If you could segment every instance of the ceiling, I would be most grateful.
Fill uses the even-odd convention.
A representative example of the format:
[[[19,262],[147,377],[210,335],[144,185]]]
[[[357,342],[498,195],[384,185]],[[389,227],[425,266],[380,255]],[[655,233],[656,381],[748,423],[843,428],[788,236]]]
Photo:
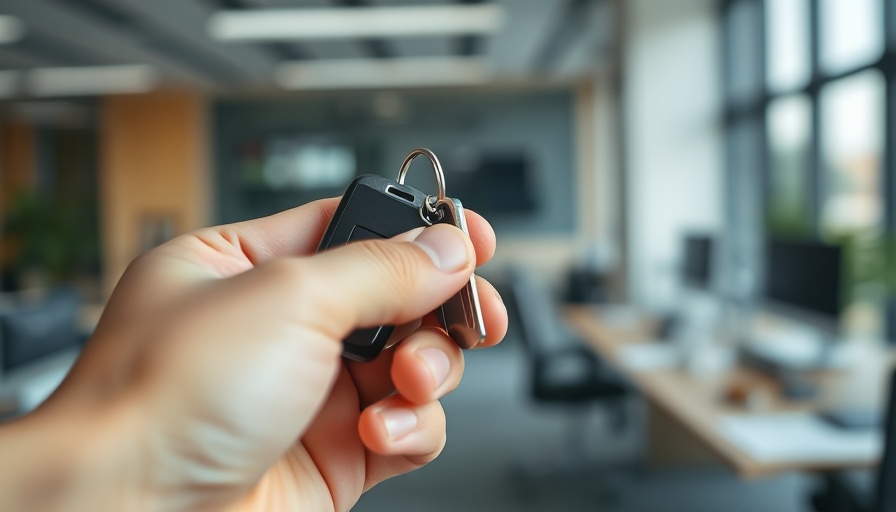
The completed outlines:
[[[24,22],[24,36],[17,41],[0,45],[0,70],[8,75],[28,77],[45,68],[142,64],[152,68],[159,83],[185,85],[221,91],[278,87],[275,78],[283,63],[317,63],[365,59],[375,63],[411,58],[479,58],[483,64],[489,81],[576,77],[596,70],[613,35],[612,1],[597,0],[367,0],[0,0],[0,14],[11,15]],[[502,24],[491,33],[400,37],[355,37],[323,40],[219,41],[210,36],[209,21],[215,12],[276,8],[308,9],[495,4],[502,10]],[[38,95],[24,79],[6,97],[26,97]],[[352,86],[371,87],[361,75]]]

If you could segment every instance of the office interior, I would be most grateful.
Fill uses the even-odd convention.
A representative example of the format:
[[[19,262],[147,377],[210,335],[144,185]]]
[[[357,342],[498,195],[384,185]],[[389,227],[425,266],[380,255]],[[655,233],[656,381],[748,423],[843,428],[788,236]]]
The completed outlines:
[[[119,277],[135,257],[190,229],[263,216],[323,197],[338,196],[355,176],[368,173],[394,178],[405,155],[417,146],[433,149],[444,167],[446,192],[490,220],[499,239],[495,259],[478,272],[495,283],[508,306],[512,328],[500,347],[466,353],[465,381],[443,401],[448,418],[448,444],[439,459],[419,471],[386,482],[365,494],[354,510],[620,510],[896,511],[896,500],[882,483],[896,476],[891,374],[896,332],[896,108],[896,3],[889,0],[169,0],[0,0],[0,418],[25,414],[53,391],[87,339]],[[416,161],[407,182],[429,194],[437,186],[427,163]]]

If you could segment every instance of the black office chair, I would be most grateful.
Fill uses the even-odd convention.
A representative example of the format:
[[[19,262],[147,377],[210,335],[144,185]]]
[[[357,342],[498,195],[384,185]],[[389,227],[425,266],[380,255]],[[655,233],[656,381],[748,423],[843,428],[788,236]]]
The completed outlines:
[[[65,287],[59,287],[48,291],[42,296],[34,300],[19,300],[10,307],[0,309],[0,378],[5,373],[69,348],[83,346],[88,336],[79,329],[78,323],[82,302],[80,295],[75,290]]]
[[[896,370],[891,375],[884,428],[884,451],[879,465],[876,471],[852,471],[831,473],[824,476],[822,488],[811,496],[811,502],[816,512],[896,512]]]
[[[505,294],[512,325],[525,349],[530,367],[531,398],[538,403],[559,405],[576,413],[570,422],[566,438],[566,469],[573,471],[586,465],[584,450],[588,433],[586,429],[587,414],[595,404],[604,406],[610,414],[611,424],[618,433],[626,425],[626,399],[629,395],[629,389],[624,380],[604,365],[593,351],[572,336],[559,320],[551,297],[529,273],[519,267],[508,268]]]

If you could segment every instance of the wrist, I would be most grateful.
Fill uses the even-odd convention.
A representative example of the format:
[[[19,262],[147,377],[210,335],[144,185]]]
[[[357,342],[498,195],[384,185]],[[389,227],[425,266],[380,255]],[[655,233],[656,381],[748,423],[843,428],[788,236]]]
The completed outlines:
[[[125,403],[83,406],[78,410],[58,402],[51,403],[20,419],[0,427],[0,457],[5,462],[0,469],[0,508],[15,510],[126,510],[147,508],[141,482],[142,453],[139,447],[138,423],[135,409]]]

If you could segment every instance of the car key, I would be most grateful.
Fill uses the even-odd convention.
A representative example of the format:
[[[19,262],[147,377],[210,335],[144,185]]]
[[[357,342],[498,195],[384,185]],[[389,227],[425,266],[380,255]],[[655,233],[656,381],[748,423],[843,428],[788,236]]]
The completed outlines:
[[[376,238],[389,238],[418,227],[422,227],[441,222],[450,222],[467,233],[466,224],[460,200],[445,198],[444,176],[438,160],[430,150],[414,149],[401,165],[398,182],[374,175],[364,175],[357,178],[349,185],[318,247],[318,252],[353,241]],[[475,278],[471,277],[470,282],[436,311],[439,321],[455,342],[463,348],[470,348],[486,337],[475,285]],[[394,330],[394,326],[382,326],[353,331],[343,342],[343,356],[360,361],[370,361],[380,353]],[[423,154],[431,160],[437,177],[438,197],[433,198],[403,183],[412,159]]]
[[[439,321],[454,341],[463,349],[471,349],[485,338],[486,334],[480,306],[476,281],[476,276],[472,275],[469,281],[461,290],[442,305],[438,311]],[[440,222],[450,222],[460,229],[465,233],[469,234],[466,223],[463,207],[459,199],[448,198],[444,204],[445,214]]]

